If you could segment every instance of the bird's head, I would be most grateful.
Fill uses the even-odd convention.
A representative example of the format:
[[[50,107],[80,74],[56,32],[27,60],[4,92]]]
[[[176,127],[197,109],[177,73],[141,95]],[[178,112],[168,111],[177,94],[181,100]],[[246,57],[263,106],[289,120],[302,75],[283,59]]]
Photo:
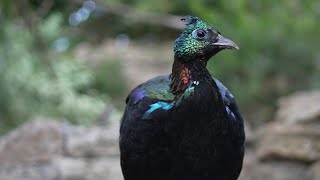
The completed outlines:
[[[203,60],[207,61],[214,55],[224,49],[238,50],[240,48],[232,41],[222,36],[218,30],[212,25],[208,23],[201,20],[200,18],[192,16],[185,16],[182,20],[186,25],[185,29],[182,32],[179,37],[175,40],[174,47],[175,58],[188,62],[197,59]]]

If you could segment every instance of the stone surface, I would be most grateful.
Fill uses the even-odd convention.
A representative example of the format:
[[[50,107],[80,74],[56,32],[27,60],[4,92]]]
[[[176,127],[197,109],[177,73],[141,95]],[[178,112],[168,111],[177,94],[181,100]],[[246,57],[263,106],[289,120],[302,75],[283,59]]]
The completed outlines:
[[[33,165],[27,165],[7,166],[0,166],[0,179],[3,180],[55,180],[59,179],[59,174],[55,167],[49,164],[45,164],[39,163],[41,164]]]
[[[59,173],[59,179],[64,180],[75,179],[79,180],[83,179],[84,175],[87,174],[87,162],[82,159],[77,159],[66,157],[60,157],[56,159],[52,161],[52,163]]]
[[[272,123],[259,132],[260,138],[257,153],[260,160],[292,160],[304,162],[309,163],[316,161],[320,159],[320,126],[312,125],[300,125],[286,124]]]
[[[315,122],[320,123],[320,91],[313,91],[311,92],[299,92],[294,94],[287,97],[281,98],[279,102],[279,110],[277,111],[276,118],[279,121],[290,123],[311,123]]]
[[[113,122],[108,124],[108,126],[93,127],[75,126],[64,122],[45,119],[37,119],[26,123],[9,134],[1,138],[0,143],[0,180],[92,180],[123,180],[121,171],[118,144],[119,122]]]
[[[320,157],[320,94],[318,90],[313,92],[301,92],[282,98],[279,102],[279,108],[277,112],[275,121],[261,128],[256,135],[258,140],[256,142],[257,148],[254,153],[256,157],[250,159],[246,158],[244,165],[244,169],[241,175],[242,179],[258,179],[293,180],[297,179],[316,180],[320,179],[320,167],[319,163]],[[313,163],[312,168],[309,166]]]
[[[66,131],[66,138],[65,149],[67,154],[74,157],[85,157],[108,156],[112,156],[119,155],[119,147],[118,143],[119,131],[119,122],[115,123],[111,123],[108,127],[79,127],[69,126]]]
[[[303,164],[296,163],[290,162],[280,161],[260,162],[254,157],[254,153],[247,153],[245,157],[242,171],[239,180],[314,180],[308,171],[308,167],[307,167]]]
[[[90,162],[88,166],[88,167],[90,170],[86,176],[87,180],[123,180],[122,172],[121,171],[119,157],[114,157],[112,158],[107,158],[95,159]]]
[[[318,163],[313,164],[310,171],[312,171],[310,173],[313,178],[313,180],[320,180],[320,162],[316,162]]]
[[[0,141],[0,165],[10,165],[26,163],[31,163],[48,161],[52,159],[63,152],[63,135],[61,129],[61,122],[45,119],[36,119],[28,122],[21,127],[13,131],[4,137]]]
[[[54,160],[53,164],[57,169],[59,173],[59,179],[64,180],[69,180],[73,179],[78,180],[123,180],[120,165],[119,157],[97,158],[75,158],[61,157],[61,158]]]
[[[247,123],[243,124],[245,125],[244,128],[245,126],[246,141],[246,146],[250,146],[254,144],[256,140],[256,137],[254,132],[250,125]]]

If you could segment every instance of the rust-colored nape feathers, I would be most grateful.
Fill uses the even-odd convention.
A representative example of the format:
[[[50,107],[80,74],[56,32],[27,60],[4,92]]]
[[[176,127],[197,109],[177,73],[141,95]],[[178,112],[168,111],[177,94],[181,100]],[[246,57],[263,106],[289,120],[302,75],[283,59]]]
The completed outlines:
[[[175,61],[173,65],[173,68],[172,73],[170,77],[171,79],[170,88],[172,93],[176,95],[178,95],[184,92],[184,91],[189,85],[191,78],[191,72],[187,66],[186,66],[182,63],[178,61]]]
[[[191,77],[190,70],[186,67],[184,67],[180,73],[180,79],[184,84],[188,84],[189,81]]]

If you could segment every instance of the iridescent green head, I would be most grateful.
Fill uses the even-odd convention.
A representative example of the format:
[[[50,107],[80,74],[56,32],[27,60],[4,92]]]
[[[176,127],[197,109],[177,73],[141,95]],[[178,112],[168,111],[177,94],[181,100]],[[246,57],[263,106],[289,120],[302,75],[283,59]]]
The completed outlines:
[[[234,42],[228,39],[223,37],[217,29],[212,25],[208,23],[201,20],[200,18],[192,16],[185,16],[182,20],[186,25],[185,29],[182,32],[179,37],[175,40],[174,47],[175,58],[177,58],[187,62],[194,60],[208,60],[214,55],[224,49],[233,49],[238,50],[239,48]]]

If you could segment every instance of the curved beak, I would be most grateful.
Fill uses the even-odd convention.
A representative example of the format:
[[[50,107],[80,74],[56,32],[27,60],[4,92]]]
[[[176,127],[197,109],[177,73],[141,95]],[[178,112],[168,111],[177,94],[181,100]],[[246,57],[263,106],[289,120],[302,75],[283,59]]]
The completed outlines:
[[[221,49],[228,49],[235,50],[239,50],[239,47],[231,40],[226,38],[219,34],[217,38],[218,38],[218,41],[214,43],[211,44],[214,46],[216,46]]]

